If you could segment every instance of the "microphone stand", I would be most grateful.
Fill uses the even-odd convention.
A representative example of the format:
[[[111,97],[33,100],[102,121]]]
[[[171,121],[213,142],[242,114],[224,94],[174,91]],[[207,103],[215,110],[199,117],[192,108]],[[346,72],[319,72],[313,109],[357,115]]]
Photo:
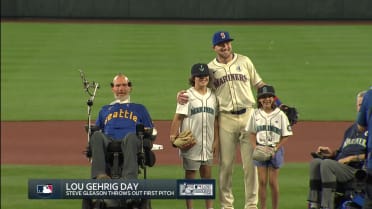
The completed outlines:
[[[87,101],[88,113],[88,117],[87,121],[88,127],[88,142],[89,144],[91,133],[92,133],[91,126],[91,114],[92,110],[93,102],[94,101],[97,90],[99,88],[99,84],[93,82],[93,84],[94,90],[92,94],[90,93],[88,89],[87,88],[87,92],[90,94],[90,98]]]
[[[88,147],[86,153],[86,155],[89,159],[90,162],[91,158],[91,152],[89,147],[90,137],[92,133],[91,116],[92,109],[93,103],[94,100],[97,92],[98,87],[99,89],[99,84],[93,81],[94,82],[89,82],[85,77],[85,75],[83,71],[81,70],[79,70],[81,79],[82,79],[83,87],[85,90],[89,95],[90,96],[86,103],[88,107],[87,114],[88,114],[87,123],[87,137]]]

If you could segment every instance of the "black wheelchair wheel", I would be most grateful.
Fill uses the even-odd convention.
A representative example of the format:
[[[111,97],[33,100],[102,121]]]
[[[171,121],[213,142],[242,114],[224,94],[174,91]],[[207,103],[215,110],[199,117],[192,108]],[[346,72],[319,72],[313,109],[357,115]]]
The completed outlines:
[[[83,199],[82,202],[82,209],[92,209],[93,207],[93,203],[91,199]]]
[[[143,209],[152,209],[151,204],[151,200],[149,199],[142,199],[140,205],[140,207],[138,208]]]
[[[99,199],[94,201],[90,199],[83,199],[82,204],[82,209],[106,209],[106,206],[103,200]]]

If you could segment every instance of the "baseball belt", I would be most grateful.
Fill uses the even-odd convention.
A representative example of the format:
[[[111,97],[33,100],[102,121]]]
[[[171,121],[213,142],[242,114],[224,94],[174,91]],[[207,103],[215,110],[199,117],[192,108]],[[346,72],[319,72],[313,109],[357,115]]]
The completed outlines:
[[[231,114],[240,115],[240,114],[244,114],[246,112],[246,108],[243,109],[235,111],[230,111]]]

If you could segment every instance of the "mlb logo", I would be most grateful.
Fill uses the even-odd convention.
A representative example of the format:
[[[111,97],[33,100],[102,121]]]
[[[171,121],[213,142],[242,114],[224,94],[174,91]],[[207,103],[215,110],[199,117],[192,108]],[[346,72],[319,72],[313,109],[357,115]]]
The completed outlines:
[[[51,184],[48,184],[44,185],[37,185],[37,193],[42,194],[52,194],[53,192],[53,185]]]

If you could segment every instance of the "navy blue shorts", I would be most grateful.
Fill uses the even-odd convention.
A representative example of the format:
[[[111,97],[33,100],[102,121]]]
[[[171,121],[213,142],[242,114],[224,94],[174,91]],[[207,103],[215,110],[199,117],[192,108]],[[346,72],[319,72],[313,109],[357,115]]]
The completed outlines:
[[[282,147],[278,150],[277,151],[272,159],[267,161],[261,162],[254,160],[254,164],[258,167],[268,167],[279,168],[283,165],[284,161],[284,148]]]

